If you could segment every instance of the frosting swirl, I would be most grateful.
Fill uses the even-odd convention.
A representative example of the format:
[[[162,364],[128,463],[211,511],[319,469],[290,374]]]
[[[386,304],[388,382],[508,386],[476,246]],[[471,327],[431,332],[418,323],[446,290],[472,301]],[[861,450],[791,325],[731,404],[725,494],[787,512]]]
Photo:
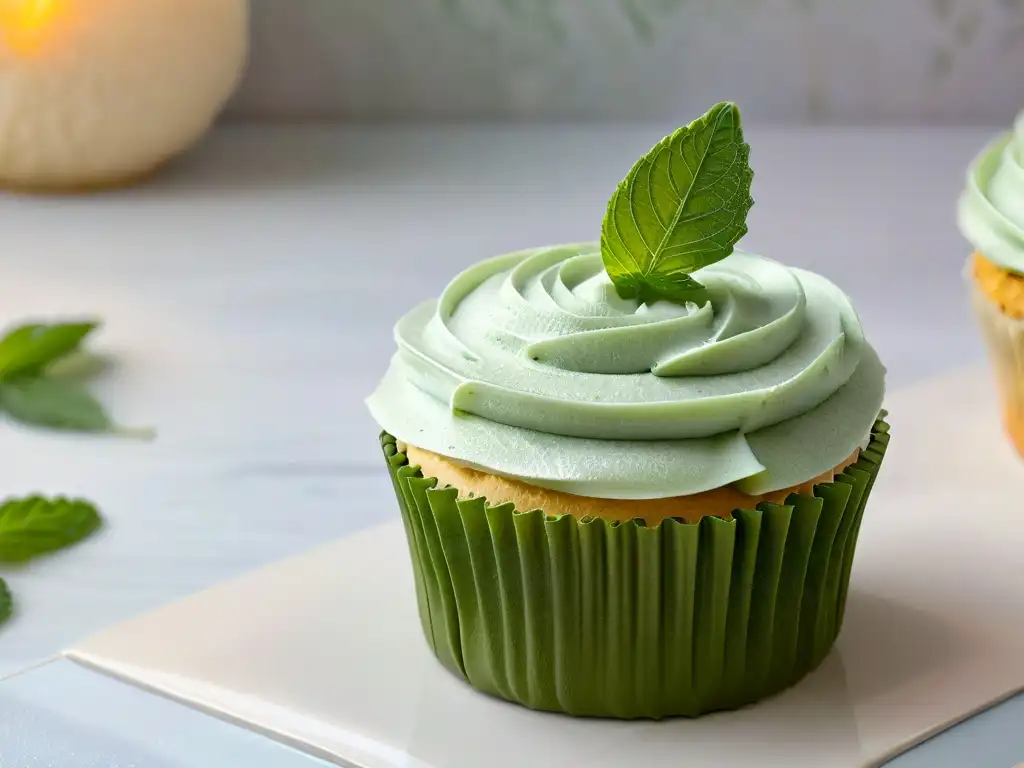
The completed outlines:
[[[973,161],[968,171],[966,185],[959,202],[958,211],[958,223],[961,231],[968,240],[986,259],[1008,270],[1024,274],[1024,112],[1018,116],[1013,130],[995,139]]]
[[[368,406],[382,427],[401,440],[490,472],[581,495],[609,498],[655,498],[692,494],[734,483],[747,493],[763,493],[804,482],[836,466],[863,442],[880,410],[885,372],[867,341],[848,298],[822,277],[740,251],[696,274],[711,296],[703,307],[659,302],[648,305],[620,298],[605,272],[598,246],[586,244],[536,249],[501,256],[475,265],[452,280],[438,301],[425,302],[400,320],[395,329],[398,351]]]

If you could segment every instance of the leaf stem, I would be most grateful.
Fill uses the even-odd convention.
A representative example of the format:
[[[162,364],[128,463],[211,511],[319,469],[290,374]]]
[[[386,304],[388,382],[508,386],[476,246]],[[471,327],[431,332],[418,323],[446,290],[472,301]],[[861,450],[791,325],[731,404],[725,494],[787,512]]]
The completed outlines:
[[[155,428],[147,427],[128,427],[113,425],[109,431],[110,435],[132,439],[136,439],[148,442],[155,440],[157,436],[157,432]]]

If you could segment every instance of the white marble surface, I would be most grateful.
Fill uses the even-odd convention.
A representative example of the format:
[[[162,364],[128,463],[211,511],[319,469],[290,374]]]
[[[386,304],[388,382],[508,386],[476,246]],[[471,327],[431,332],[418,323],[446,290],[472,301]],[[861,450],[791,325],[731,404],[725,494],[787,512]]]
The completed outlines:
[[[326,763],[259,735],[91,671],[65,660],[57,660],[0,683],[0,763],[6,768],[220,768],[237,765],[247,768],[323,768]],[[1024,753],[1024,734],[1018,726],[1024,716],[1024,696],[1018,696],[949,730],[886,764],[886,768],[1009,768],[1019,763]]]
[[[261,735],[224,722],[63,661],[55,661],[0,683],[0,767],[14,768],[325,768],[325,763]]]
[[[376,430],[361,404],[391,354],[390,326],[401,310],[439,290],[454,271],[485,255],[536,243],[580,240],[597,234],[606,197],[638,153],[666,132],[668,125],[579,128],[412,127],[359,129],[252,127],[222,129],[194,156],[146,189],[73,199],[0,197],[5,240],[0,255],[0,324],[60,311],[93,311],[109,322],[95,346],[116,354],[121,363],[95,387],[121,421],[158,426],[161,438],[153,445],[28,433],[0,422],[3,491],[43,490],[88,495],[102,506],[110,521],[106,533],[81,547],[16,572],[3,571],[19,603],[18,616],[0,632],[0,677],[57,652],[86,634],[240,573],[381,521],[390,510],[367,502],[389,492],[378,462]],[[897,387],[981,357],[961,286],[960,267],[967,250],[954,229],[952,211],[965,164],[990,132],[977,129],[777,132],[750,127],[757,199],[746,247],[829,275],[851,293]]]

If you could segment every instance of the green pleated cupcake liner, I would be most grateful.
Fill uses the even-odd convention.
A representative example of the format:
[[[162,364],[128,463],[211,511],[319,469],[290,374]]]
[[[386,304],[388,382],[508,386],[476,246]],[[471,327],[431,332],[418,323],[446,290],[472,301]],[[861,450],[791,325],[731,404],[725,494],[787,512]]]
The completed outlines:
[[[783,504],[761,503],[755,509],[734,511],[731,521],[709,516],[694,524],[672,518],[650,528],[640,519],[626,523],[518,510],[511,504],[490,506],[484,498],[470,498],[411,467],[393,437],[383,433],[381,440],[408,537],[420,618],[427,642],[442,664],[480,691],[536,709],[587,717],[642,718],[697,715],[749,704],[791,686],[823,662],[840,631],[861,518],[890,438],[883,412],[858,460],[831,482],[817,485],[812,494],[791,494]]]

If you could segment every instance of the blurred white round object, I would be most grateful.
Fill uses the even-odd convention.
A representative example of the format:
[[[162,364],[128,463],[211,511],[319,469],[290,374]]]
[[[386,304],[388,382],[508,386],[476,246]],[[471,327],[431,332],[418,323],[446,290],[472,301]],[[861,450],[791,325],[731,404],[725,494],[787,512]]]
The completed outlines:
[[[73,189],[129,183],[190,147],[206,131],[238,83],[247,55],[248,25],[247,0],[0,0],[0,185],[28,189]]]

